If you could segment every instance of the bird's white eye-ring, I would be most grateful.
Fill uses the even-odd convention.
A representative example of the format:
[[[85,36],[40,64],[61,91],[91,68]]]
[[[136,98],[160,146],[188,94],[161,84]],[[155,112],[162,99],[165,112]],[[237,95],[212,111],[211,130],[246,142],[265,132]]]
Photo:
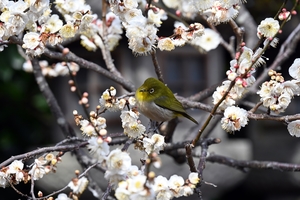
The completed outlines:
[[[153,93],[154,92],[154,88],[151,88],[149,91],[149,93]]]

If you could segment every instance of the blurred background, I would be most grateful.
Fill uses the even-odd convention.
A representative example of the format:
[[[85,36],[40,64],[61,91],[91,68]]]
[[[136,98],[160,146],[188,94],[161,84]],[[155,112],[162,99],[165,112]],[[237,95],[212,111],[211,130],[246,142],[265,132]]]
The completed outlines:
[[[12,45],[0,53],[0,101],[1,105],[0,116],[0,163],[12,156],[27,152],[40,147],[50,146],[62,140],[63,136],[52,115],[44,98],[40,92],[33,75],[22,70],[23,58],[19,55],[16,47]],[[214,200],[241,199],[282,200],[293,200],[300,199],[300,177],[299,172],[284,172],[272,170],[249,170],[246,174],[223,165],[207,163],[204,173],[205,181],[217,184],[217,188],[207,185],[202,186],[203,199]],[[220,123],[214,128],[211,136],[221,138],[221,144],[211,146],[209,150],[217,154],[224,155],[241,160],[255,160],[300,163],[300,147],[299,139],[290,136],[284,124],[267,121],[250,121],[249,125],[241,131],[230,135],[220,128]],[[221,83],[229,66],[230,56],[222,46],[206,54],[200,54],[198,50],[188,45],[170,52],[157,52],[158,61],[162,69],[165,81],[174,93],[186,97],[213,85]],[[155,75],[152,61],[150,56],[135,57],[127,47],[127,38],[124,36],[120,44],[112,54],[116,66],[123,75],[137,86],[141,85],[145,79]],[[76,77],[81,91],[88,91],[89,97],[90,111],[95,108],[103,91],[111,86],[117,87],[118,95],[126,93],[120,86],[103,76],[81,68]],[[69,122],[80,135],[79,129],[75,125],[72,113],[74,109],[83,114],[76,95],[70,91],[68,84],[69,77],[47,78],[47,80]],[[58,164],[57,174],[47,174],[47,179],[43,179],[36,182],[38,186],[37,190],[41,190],[46,194],[65,186],[74,176],[74,169],[81,169],[72,155],[64,155],[62,164]],[[273,17],[283,1],[249,1],[244,6],[248,9],[257,24],[266,17]],[[163,168],[156,172],[169,176],[175,173],[185,175],[189,172],[186,164],[179,165],[170,157],[162,154]],[[100,50],[93,52],[87,52],[77,41],[68,46],[75,54],[105,67]],[[283,32],[280,36],[280,43],[276,49],[269,49],[264,56],[268,58],[267,65],[271,64],[277,54],[281,44],[293,29],[300,21],[299,16],[295,16],[284,28]],[[122,132],[119,113],[105,113],[109,133]],[[174,142],[187,138],[191,124],[183,119],[176,131]],[[295,52],[281,67],[281,71],[289,80],[288,68],[299,55],[300,45],[298,45]],[[160,29],[159,36],[172,35],[174,19],[169,18]],[[2,199],[23,199],[12,188],[0,189]],[[226,41],[234,34],[227,24],[216,26]],[[299,97],[295,97],[286,114],[300,113]],[[188,110],[190,114],[200,122],[207,116],[206,112],[199,110]],[[20,184],[15,187],[26,194],[30,191],[30,184]],[[92,10],[100,16],[101,11],[100,4],[92,1]],[[106,184],[101,174],[95,172],[99,179],[99,183],[104,189]],[[92,199],[91,193],[86,191],[82,199]],[[246,31],[246,36],[256,34],[256,29]],[[255,94],[255,96],[247,99],[256,102],[260,99]],[[252,46],[256,44],[246,42],[246,46]],[[257,70],[257,74],[262,73],[263,68]],[[203,102],[211,104],[211,98]],[[147,124],[148,120],[144,118],[143,123]],[[195,195],[189,199],[196,199]],[[50,63],[55,61],[49,59]],[[139,164],[138,158],[135,162]]]

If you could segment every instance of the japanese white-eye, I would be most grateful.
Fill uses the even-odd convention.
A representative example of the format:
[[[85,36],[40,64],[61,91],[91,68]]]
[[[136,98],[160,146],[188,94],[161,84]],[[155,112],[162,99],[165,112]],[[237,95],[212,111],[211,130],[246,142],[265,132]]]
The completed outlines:
[[[168,121],[176,117],[181,116],[185,117],[197,124],[199,123],[196,120],[186,113],[182,105],[175,97],[173,93],[164,83],[159,80],[155,78],[148,78],[136,91],[136,95],[137,105],[140,112],[150,119],[159,122]]]

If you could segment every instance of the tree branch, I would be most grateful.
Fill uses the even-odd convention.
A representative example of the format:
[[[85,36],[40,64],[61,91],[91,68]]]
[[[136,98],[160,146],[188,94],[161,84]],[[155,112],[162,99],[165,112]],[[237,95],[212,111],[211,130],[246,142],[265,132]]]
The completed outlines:
[[[41,154],[56,151],[63,151],[63,152],[75,150],[85,146],[89,143],[86,142],[81,142],[83,143],[67,145],[48,147],[40,148],[36,150],[31,151],[26,153],[14,156],[6,160],[0,164],[0,169],[8,165],[15,160],[26,160]]]
[[[297,172],[300,171],[300,164],[285,163],[270,161],[260,161],[254,160],[248,161],[242,160],[238,160],[224,156],[212,154],[205,159],[208,161],[213,163],[217,163],[226,165],[235,168],[244,172],[247,172],[248,169],[269,169],[283,171]]]

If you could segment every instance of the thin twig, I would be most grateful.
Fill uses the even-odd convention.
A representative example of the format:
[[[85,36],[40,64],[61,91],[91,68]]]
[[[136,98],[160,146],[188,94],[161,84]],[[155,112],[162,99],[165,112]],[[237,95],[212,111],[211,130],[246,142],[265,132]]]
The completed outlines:
[[[269,169],[283,171],[297,172],[300,171],[300,164],[285,163],[270,161],[261,161],[253,160],[249,161],[243,160],[238,160],[224,156],[212,154],[210,154],[206,159],[206,161],[210,161],[208,162],[223,164],[245,172],[249,169]]]
[[[229,19],[229,24],[231,27],[236,36],[236,51],[240,51],[239,50],[241,46],[241,43],[244,41],[243,37],[244,33],[244,29],[239,27],[233,19],[231,19],[230,21]]]
[[[31,182],[31,187],[30,192],[32,196],[32,199],[35,200],[36,200],[36,198],[34,192],[34,180],[32,177]],[[34,170],[32,174],[36,173],[34,172]]]
[[[134,141],[134,139],[128,139],[125,143],[122,149],[120,150],[124,151],[127,151],[129,147]]]
[[[62,192],[68,188],[69,186],[67,185],[62,188],[56,191],[52,192],[53,193],[46,195],[48,196],[44,196],[40,198],[36,198],[36,200],[43,200],[53,196],[54,195]],[[90,166],[83,172],[77,177],[80,178],[87,175],[88,172],[99,163],[95,163]]]
[[[108,185],[105,192],[102,194],[101,200],[106,200],[108,197],[112,189],[112,185],[110,184],[108,184]]]
[[[208,154],[208,147],[213,144],[216,144],[221,142],[221,140],[217,138],[204,138],[206,139],[202,140],[200,145],[201,147],[201,153],[199,161],[197,168],[198,174],[198,176],[200,180],[195,189],[200,199],[202,199],[202,193],[200,189],[203,181],[203,172],[205,168],[206,160],[206,158]]]
[[[188,164],[189,167],[191,172],[197,172],[197,170],[192,154],[192,148],[193,148],[190,143],[188,145],[187,143],[185,147],[186,151],[186,156]]]
[[[248,112],[255,113],[260,106],[263,105],[263,102],[259,102]]]
[[[227,90],[223,95],[221,99],[219,100],[217,104],[216,103],[210,114],[199,131],[198,132],[197,136],[195,138],[192,142],[192,145],[196,146],[194,145],[199,141],[200,137],[205,129],[207,127],[211,120],[214,114],[216,113],[219,106],[223,101],[229,93],[231,89],[235,84],[235,81],[232,81],[229,86]]]
[[[156,56],[156,52],[154,51],[151,52],[152,61],[154,65],[155,71],[157,76],[160,81],[164,82],[163,73],[162,75],[161,67],[160,67]]]
[[[31,197],[25,194],[24,194],[20,191],[8,180],[7,181],[16,193],[20,194],[22,196],[26,197],[27,199],[31,199]]]

